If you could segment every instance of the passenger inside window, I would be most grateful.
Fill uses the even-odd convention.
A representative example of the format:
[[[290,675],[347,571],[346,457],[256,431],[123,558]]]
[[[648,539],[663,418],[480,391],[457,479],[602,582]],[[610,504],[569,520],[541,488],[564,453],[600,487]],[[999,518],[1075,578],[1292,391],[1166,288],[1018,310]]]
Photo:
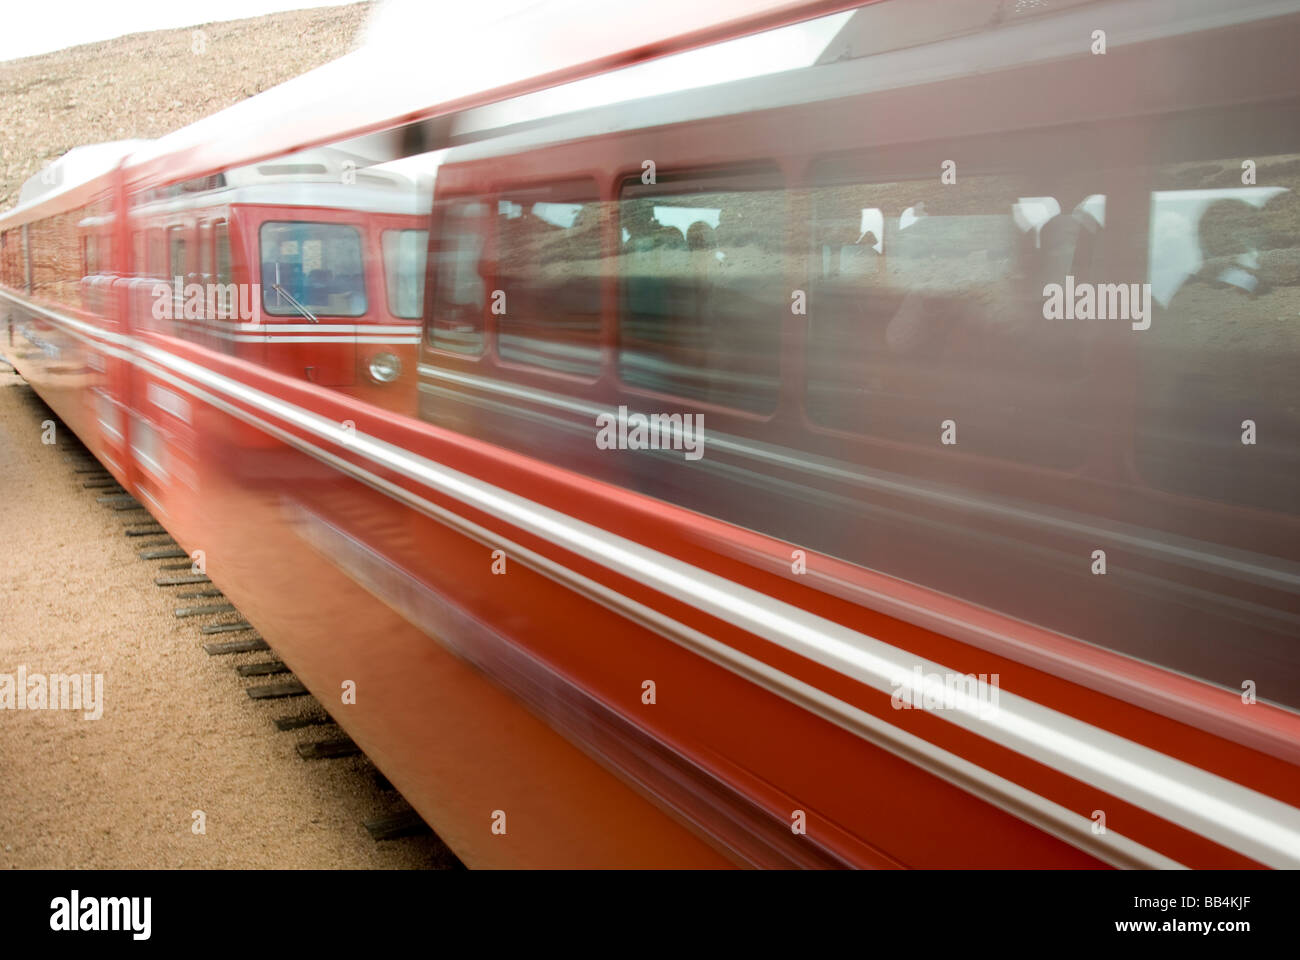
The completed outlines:
[[[497,204],[497,286],[505,295],[505,310],[498,321],[498,351],[503,359],[552,371],[587,376],[597,375],[600,366],[599,339],[601,303],[601,206],[595,199],[595,185],[577,184],[504,194]]]
[[[1098,328],[1043,321],[1043,285],[1073,270],[1089,270],[1100,225],[1091,212],[1104,198],[1094,198],[1088,209],[1065,208],[1053,196],[1040,196],[1008,177],[967,176],[958,192],[933,180],[874,184],[829,184],[811,189],[811,274],[807,355],[806,400],[810,419],[827,427],[883,439],[930,446],[943,419],[960,417],[969,452],[1066,468],[1079,464],[1085,455],[1080,421],[1087,408],[1083,382],[1089,346]]]
[[[1151,327],[1140,339],[1140,401],[1136,445],[1138,466],[1147,481],[1159,488],[1214,500],[1293,514],[1300,512],[1300,405],[1296,404],[1295,367],[1300,344],[1300,157],[1292,155],[1257,159],[1257,186],[1239,186],[1240,160],[1170,165],[1159,172],[1157,183],[1165,188],[1152,193],[1149,275],[1157,311]]]
[[[780,355],[780,320],[789,308],[789,291],[785,289],[785,203],[783,191],[769,189],[719,190],[715,182],[662,179],[659,187],[643,187],[638,181],[625,185],[619,210],[622,311],[619,335],[619,375],[625,383],[656,392],[753,412],[769,412],[776,404]]]

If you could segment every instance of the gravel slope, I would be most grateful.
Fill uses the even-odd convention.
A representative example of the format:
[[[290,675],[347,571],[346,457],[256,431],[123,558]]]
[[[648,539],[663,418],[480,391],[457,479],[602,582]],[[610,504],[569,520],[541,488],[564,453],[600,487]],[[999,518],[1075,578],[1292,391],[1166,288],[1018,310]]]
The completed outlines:
[[[339,57],[351,49],[373,5],[361,2],[350,6],[289,12],[181,29],[136,34],[0,64],[0,211],[15,205],[22,182],[74,146],[121,139],[158,137]],[[194,53],[196,32],[202,32],[204,52]]]

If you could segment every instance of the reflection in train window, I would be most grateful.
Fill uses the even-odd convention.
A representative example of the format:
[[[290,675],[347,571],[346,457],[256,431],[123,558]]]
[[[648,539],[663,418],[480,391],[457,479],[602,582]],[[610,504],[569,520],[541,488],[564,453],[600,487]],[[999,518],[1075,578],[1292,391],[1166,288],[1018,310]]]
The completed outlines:
[[[1256,186],[1240,185],[1240,159],[1170,165],[1157,171],[1151,196],[1148,276],[1157,313],[1150,329],[1140,337],[1141,374],[1136,444],[1137,465],[1149,483],[1170,491],[1293,514],[1300,512],[1300,406],[1295,373],[1300,354],[1300,154],[1256,158]],[[1243,443],[1247,419],[1255,423],[1255,444]]]
[[[785,197],[771,175],[697,178],[660,176],[656,187],[629,180],[622,189],[619,207],[619,267],[622,310],[619,333],[619,375],[626,384],[680,397],[753,412],[769,412],[775,407],[778,390],[781,318],[789,309],[789,291],[785,289]]]
[[[483,229],[488,205],[483,201],[455,200],[442,205],[437,249],[435,255],[434,291],[431,317],[428,324],[429,345],[440,349],[468,354],[480,354],[484,350],[483,325],[486,302],[486,286],[480,270],[484,244]]]
[[[313,319],[319,316],[357,317],[365,314],[367,308],[360,232],[353,226],[312,222],[267,222],[260,227],[262,305],[268,313],[278,316],[302,316]]]
[[[385,230],[382,235],[382,244],[389,310],[396,318],[417,319],[422,316],[428,234],[426,230],[409,229],[405,230]]]
[[[823,426],[884,439],[931,445],[942,420],[960,416],[965,450],[1062,468],[1077,465],[1085,455],[1080,416],[1089,403],[1085,380],[1095,327],[1043,322],[1042,286],[1071,272],[1078,278],[1090,275],[1105,199],[1063,184],[1056,196],[1034,196],[1011,176],[966,176],[959,191],[931,179],[896,183],[819,185],[810,190],[811,240],[806,402],[810,419]]]
[[[595,199],[595,184],[557,185],[537,190],[501,192],[496,200],[497,288],[505,293],[505,312],[499,318],[497,346],[501,358],[560,372],[594,377],[600,370],[599,336],[601,305],[601,205]]]

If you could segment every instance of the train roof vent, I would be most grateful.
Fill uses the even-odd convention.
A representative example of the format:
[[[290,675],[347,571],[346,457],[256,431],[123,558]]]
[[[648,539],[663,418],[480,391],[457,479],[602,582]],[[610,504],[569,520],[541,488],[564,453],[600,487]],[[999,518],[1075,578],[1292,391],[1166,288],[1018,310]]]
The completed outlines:
[[[335,147],[317,147],[271,159],[265,162],[232,169],[226,172],[226,181],[229,186],[238,187],[256,184],[293,182],[304,183],[326,183],[345,184],[364,177],[359,171],[372,165],[375,161],[363,152]],[[354,145],[365,147],[363,143],[356,141]]]
[[[1000,26],[1032,17],[1051,14],[1099,1],[1095,0],[968,0],[960,4],[945,0],[912,0],[906,3],[877,3],[858,9],[822,53],[817,63],[828,63],[874,55],[935,42]]]
[[[265,176],[289,176],[322,175],[330,172],[324,164],[316,163],[283,163],[277,164],[258,165],[257,169],[258,173]]]

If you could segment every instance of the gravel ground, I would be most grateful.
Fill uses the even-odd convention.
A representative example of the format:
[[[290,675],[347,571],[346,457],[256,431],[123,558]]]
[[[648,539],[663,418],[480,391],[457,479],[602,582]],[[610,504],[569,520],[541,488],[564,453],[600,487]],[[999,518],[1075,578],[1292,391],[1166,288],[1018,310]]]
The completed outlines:
[[[122,139],[159,137],[343,55],[353,47],[372,7],[368,2],[350,6],[279,13],[256,18],[136,34],[0,64],[0,211],[14,205],[22,182],[74,146]],[[201,43],[195,43],[196,30],[202,33]]]
[[[304,762],[295,753],[295,743],[338,733],[332,726],[277,733],[271,718],[308,709],[303,699],[254,703],[241,688],[286,677],[240,679],[234,665],[269,658],[267,652],[211,658],[202,651],[197,627],[223,618],[175,619],[173,606],[217,600],[179,601],[151,581],[160,562],[141,561],[135,553],[145,545],[123,536],[123,516],[98,504],[58,447],[41,444],[41,421],[51,415],[18,376],[0,373],[0,674],[14,675],[22,664],[31,673],[102,673],[103,718],[88,721],[77,711],[0,709],[0,868],[419,868],[455,866],[454,857],[431,835],[375,844],[361,822],[402,808],[400,797],[375,787],[373,766],[362,757]],[[206,814],[206,833],[192,832],[196,810]]]

